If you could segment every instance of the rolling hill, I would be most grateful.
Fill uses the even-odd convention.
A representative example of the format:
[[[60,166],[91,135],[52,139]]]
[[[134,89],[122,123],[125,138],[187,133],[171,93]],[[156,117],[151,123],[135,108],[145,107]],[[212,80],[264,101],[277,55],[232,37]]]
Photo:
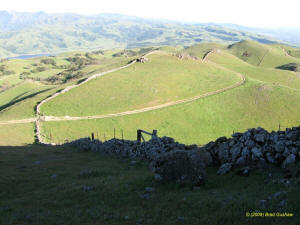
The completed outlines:
[[[40,105],[39,125],[42,141],[58,143],[90,135],[92,131],[100,140],[113,138],[115,128],[117,137],[121,137],[121,129],[125,138],[136,139],[136,129],[143,129],[148,130],[157,129],[160,136],[171,136],[184,143],[204,144],[220,136],[228,136],[234,131],[243,131],[250,127],[262,126],[269,130],[294,126],[300,123],[299,111],[300,87],[300,78],[298,72],[278,68],[278,66],[298,62],[299,58],[285,52],[298,50],[285,45],[263,44],[252,41],[242,41],[228,46],[215,43],[202,43],[183,48],[179,46],[144,49],[111,50],[91,53],[77,52],[61,54],[55,57],[43,57],[35,59],[5,61],[17,66],[15,74],[2,76],[6,78],[18,76],[23,71],[35,70],[41,62],[50,62],[52,58],[61,68],[65,65],[66,69],[72,64],[66,59],[85,60],[92,57],[97,63],[89,64],[74,71],[81,70],[84,76],[71,79],[64,83],[50,83],[30,80],[33,75],[29,75],[27,79],[19,84],[3,91],[0,98],[2,106],[9,105],[4,110],[0,111],[0,125],[14,131],[18,125],[22,129],[32,129],[31,134],[34,133],[33,126],[26,126],[23,119],[35,118],[37,104],[57,92],[57,96]],[[85,81],[89,77],[98,73],[122,66],[127,64],[125,68]],[[137,62],[133,64],[127,63],[146,54],[147,60],[143,63]],[[266,50],[270,51],[257,66],[257,56],[262,56]],[[59,92],[67,87],[80,84],[64,94]],[[47,64],[47,71],[52,72],[55,66]],[[245,51],[249,53],[247,61],[241,54]],[[23,124],[10,124],[14,120]],[[7,64],[6,70],[14,69]],[[28,134],[28,143],[33,141]]]
[[[145,19],[134,17],[115,14],[101,14],[93,16],[87,16],[72,14],[48,14],[44,12],[32,13],[24,13],[0,11],[0,58],[18,55],[45,53],[57,53],[69,51],[80,50],[89,51],[97,49],[128,48],[151,46],[157,46],[178,45],[189,46],[197,43],[206,42],[224,43],[227,44],[247,39],[252,40],[257,40],[263,43],[278,43],[277,39],[238,30],[215,24],[187,24],[174,21],[157,20]]]

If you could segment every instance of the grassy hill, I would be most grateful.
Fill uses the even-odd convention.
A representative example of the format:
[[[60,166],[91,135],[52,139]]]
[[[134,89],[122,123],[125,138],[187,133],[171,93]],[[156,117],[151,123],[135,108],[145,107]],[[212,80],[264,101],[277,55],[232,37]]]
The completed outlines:
[[[98,78],[55,98],[42,106],[41,110],[44,115],[63,116],[85,116],[107,114],[148,107],[166,103],[191,97],[216,90],[231,85],[239,80],[235,73],[223,70],[207,63],[204,63],[198,60],[191,60],[185,59],[181,60],[177,57],[167,53],[161,52],[148,56],[149,62],[143,64],[137,63],[130,67],[102,77]]]
[[[4,57],[27,54],[50,53],[57,53],[76,50],[91,51],[97,49],[128,48],[151,46],[164,46],[171,45],[175,46],[179,45],[188,46],[195,44],[204,42],[225,43],[227,44],[247,39],[252,40],[258,40],[263,43],[277,43],[279,40],[249,32],[241,31],[237,29],[227,28],[223,25],[209,24],[188,24],[172,21],[155,20],[112,14],[103,14],[92,16],[87,16],[72,14],[48,14],[43,12],[37,13],[23,13],[0,11],[0,58]]]
[[[264,45],[260,43],[252,41],[243,41],[229,46],[228,49],[231,53],[250,64],[257,66],[266,67],[272,67],[274,68],[282,65],[288,63],[295,63],[300,62],[300,60],[287,54],[284,49],[277,45]]]
[[[42,133],[46,141],[58,143],[90,135],[93,131],[96,136],[102,140],[112,138],[115,127],[117,137],[121,137],[121,129],[125,138],[136,139],[136,129],[143,129],[148,130],[157,129],[160,136],[173,136],[176,140],[186,143],[204,144],[220,136],[229,136],[234,131],[243,131],[250,127],[262,126],[269,130],[294,126],[300,123],[299,111],[300,87],[300,79],[297,71],[291,71],[275,68],[276,65],[285,65],[300,60],[295,57],[286,54],[281,48],[292,48],[281,45],[265,45],[249,41],[234,44],[230,47],[218,44],[199,44],[189,47],[165,47],[146,57],[150,60],[145,63],[137,63],[125,69],[111,73],[90,81],[43,104],[41,108],[42,114],[49,116],[89,116],[123,112],[162,104],[193,97],[227,87],[239,82],[238,72],[247,78],[245,84],[227,91],[186,103],[170,106],[162,109],[130,115],[100,119],[42,122]],[[32,73],[27,77],[50,73],[58,66],[65,71],[75,62],[92,58],[93,62],[75,70],[74,73],[81,72],[82,76],[69,80],[65,83],[59,83],[53,84],[42,81],[21,80],[21,83],[2,92],[0,98],[3,110],[0,111],[0,121],[31,118],[35,116],[35,107],[37,103],[59,90],[70,85],[80,82],[93,74],[123,65],[147,52],[152,49],[128,49],[123,51],[118,50],[102,51],[90,53],[78,52],[66,53],[53,57],[44,57],[36,59],[24,60],[24,67],[21,60],[1,62],[19,65],[16,69],[19,73],[3,76],[4,78],[18,76],[22,69],[30,71],[38,68],[43,60],[53,59],[57,65],[45,64],[47,70],[37,73]],[[255,57],[250,57],[245,61],[239,54],[243,51],[253,52],[259,55],[267,49],[271,52],[258,67],[255,63]],[[14,69],[7,64],[6,70]],[[205,54],[206,58],[202,60]]]

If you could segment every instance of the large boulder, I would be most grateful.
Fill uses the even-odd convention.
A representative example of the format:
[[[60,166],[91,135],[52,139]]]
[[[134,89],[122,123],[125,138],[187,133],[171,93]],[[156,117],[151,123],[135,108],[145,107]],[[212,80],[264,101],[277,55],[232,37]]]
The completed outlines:
[[[205,168],[205,164],[202,157],[198,150],[189,151],[183,150],[174,150],[174,151],[162,154],[155,160],[150,164],[151,170],[161,179],[156,179],[163,183],[175,183],[183,185],[188,185],[197,186],[203,184],[205,181],[206,175]]]

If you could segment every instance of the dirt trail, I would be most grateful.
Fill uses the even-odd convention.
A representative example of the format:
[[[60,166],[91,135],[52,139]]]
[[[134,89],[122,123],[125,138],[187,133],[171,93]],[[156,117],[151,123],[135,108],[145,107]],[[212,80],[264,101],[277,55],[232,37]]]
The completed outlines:
[[[19,120],[3,121],[0,121],[0,125],[16,124],[18,124],[31,123],[36,121],[36,118],[29,118],[25,119]]]

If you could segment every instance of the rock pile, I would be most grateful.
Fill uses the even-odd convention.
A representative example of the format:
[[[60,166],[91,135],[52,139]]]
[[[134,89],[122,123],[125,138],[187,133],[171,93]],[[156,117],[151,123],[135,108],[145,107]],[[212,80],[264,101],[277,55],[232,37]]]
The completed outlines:
[[[230,171],[232,168],[249,165],[262,165],[271,164],[285,168],[289,167],[291,165],[295,164],[296,160],[300,158],[300,127],[287,128],[286,131],[273,131],[270,133],[260,127],[255,129],[250,129],[243,133],[233,133],[232,138],[220,137],[215,142],[211,142],[201,148],[210,153],[213,159],[213,164],[220,167],[218,174],[224,174]]]
[[[148,141],[140,143],[136,141],[127,140],[113,139],[103,142],[96,140],[90,140],[90,138],[84,138],[76,140],[66,144],[78,148],[82,150],[89,151],[100,152],[111,155],[118,155],[123,157],[134,158],[138,158],[147,160],[152,161],[158,158],[162,154],[172,151],[177,150],[198,150],[200,151],[197,145],[186,145],[175,142],[173,138],[167,137],[156,137]],[[210,153],[205,152],[205,150],[201,150],[204,157],[208,159],[205,161],[211,163]]]
[[[209,153],[204,150],[200,150],[196,145],[186,145],[175,142],[173,138],[165,137],[160,138],[156,136],[149,141],[141,143],[134,141],[114,139],[104,142],[97,140],[91,140],[88,138],[84,138],[68,143],[68,145],[87,151],[100,152],[111,155],[118,155],[123,157],[144,159],[151,162],[151,168],[155,175],[155,179],[163,183],[174,182],[181,184],[199,185],[205,182],[205,166],[211,164],[212,160]]]
[[[141,63],[145,63],[149,61],[149,59],[143,56],[143,57],[137,59],[136,61]]]
[[[150,161],[151,168],[155,175],[155,179],[163,183],[172,181],[181,184],[188,184],[197,185],[202,184],[205,180],[205,167],[210,165],[215,166],[219,166],[218,174],[223,175],[235,168],[241,167],[237,174],[244,176],[248,176],[251,169],[259,166],[267,166],[267,164],[272,164],[276,166],[280,166],[284,169],[288,168],[296,163],[300,158],[300,127],[287,128],[286,131],[269,132],[260,127],[251,129],[243,133],[234,133],[231,138],[222,137],[199,148],[197,145],[186,145],[175,142],[173,138],[167,137],[154,137],[149,141],[141,143],[134,141],[115,139],[103,142],[86,138],[80,139],[67,144],[83,150],[90,151],[100,152],[111,155],[117,155],[130,158],[138,158]]]
[[[198,60],[199,58],[195,56],[190,55],[192,54],[180,53],[176,53],[178,54],[173,54],[173,56],[175,56],[180,59],[187,59]]]
[[[165,183],[170,182],[174,182],[181,185],[189,185],[198,186],[204,183],[206,177],[205,166],[203,159],[197,150],[186,151],[182,150],[175,150],[165,154],[161,154],[158,158],[151,163],[152,172],[155,173],[155,179],[160,182]]]

